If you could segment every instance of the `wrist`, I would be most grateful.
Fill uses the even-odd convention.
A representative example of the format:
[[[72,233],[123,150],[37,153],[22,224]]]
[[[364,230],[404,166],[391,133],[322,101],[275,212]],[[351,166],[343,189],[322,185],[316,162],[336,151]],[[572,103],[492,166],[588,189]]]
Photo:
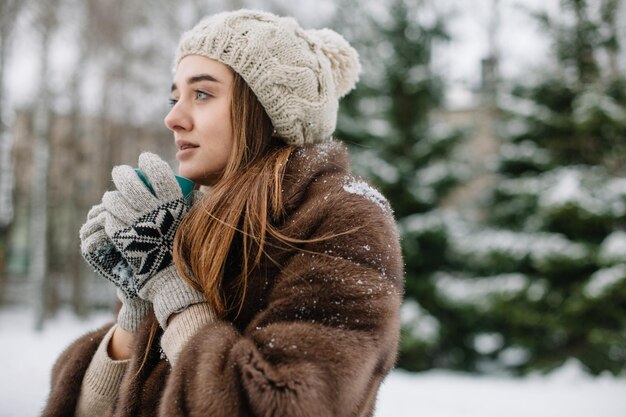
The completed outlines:
[[[206,302],[202,302],[190,306],[180,313],[172,314],[168,323],[168,328],[165,330],[161,339],[161,346],[169,361],[174,366],[177,361],[179,354],[188,341],[203,328],[209,324],[213,323],[217,320],[217,316],[213,308]]]
[[[174,265],[172,265],[159,272],[153,277],[138,291],[141,298],[152,302],[155,315],[159,323],[163,329],[167,328],[168,320],[172,314],[179,313],[184,310],[189,306],[197,303],[206,302],[206,299],[203,293],[188,285],[179,275]]]
[[[151,303],[138,297],[130,298],[126,298],[125,294],[118,288],[118,297],[122,302],[122,306],[119,312],[117,320],[118,325],[122,327],[125,330],[131,333],[135,333],[146,316],[152,308]]]
[[[133,333],[128,332],[118,325],[115,329],[107,347],[107,352],[110,358],[114,360],[121,360],[130,359],[132,352],[131,345],[134,338]]]

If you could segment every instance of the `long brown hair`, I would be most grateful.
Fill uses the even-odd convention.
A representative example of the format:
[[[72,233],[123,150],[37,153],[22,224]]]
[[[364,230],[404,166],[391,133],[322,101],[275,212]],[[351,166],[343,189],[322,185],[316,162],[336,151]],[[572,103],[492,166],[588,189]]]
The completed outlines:
[[[242,311],[250,274],[259,266],[266,255],[268,261],[273,262],[266,251],[268,237],[273,238],[272,246],[308,252],[300,244],[318,242],[354,232],[361,227],[304,240],[284,235],[274,225],[283,216],[282,183],[289,156],[296,150],[296,146],[288,145],[280,138],[275,136],[271,120],[251,89],[239,74],[235,73],[231,93],[231,121],[233,129],[233,145],[227,166],[210,192],[192,207],[179,226],[174,240],[173,259],[182,278],[190,285],[203,292],[208,302],[220,318],[230,311]],[[238,280],[227,288],[222,285],[224,272],[235,237],[240,238],[242,265]]]
[[[302,240],[284,235],[273,225],[283,215],[282,186],[283,178],[289,157],[296,150],[296,146],[288,145],[280,138],[275,136],[271,120],[251,89],[238,74],[234,73],[231,94],[231,119],[234,140],[229,160],[220,178],[210,191],[192,207],[179,226],[174,239],[173,259],[179,273],[187,283],[202,292],[218,316],[222,317],[229,311],[240,312],[244,304],[249,276],[260,264],[266,252],[267,239],[270,235],[278,247],[325,255],[304,249],[300,244],[323,241],[359,230],[362,226],[324,236]],[[223,288],[222,281],[230,250],[236,236],[240,238],[242,261],[241,272],[233,287]],[[142,362],[135,376],[143,370],[152,350],[159,324],[155,322],[151,328]]]
[[[232,86],[231,119],[233,130],[233,147],[226,167],[220,178],[208,194],[193,207],[178,228],[174,243],[174,261],[182,277],[191,285],[202,291],[218,316],[223,316],[234,305],[228,305],[221,282],[229,253],[236,234],[241,236],[243,265],[238,288],[240,309],[247,287],[247,279],[250,273],[262,260],[267,234],[277,235],[271,224],[282,215],[281,184],[287,160],[295,148],[286,144],[273,135],[272,123],[257,98],[242,78],[235,72]]]
[[[177,229],[174,241],[173,258],[181,277],[190,285],[203,292],[208,302],[219,316],[226,314],[228,310],[236,308],[240,312],[244,301],[249,274],[261,263],[268,234],[275,237],[287,246],[302,242],[280,234],[271,224],[282,215],[283,208],[281,186],[288,158],[295,149],[275,136],[271,120],[252,91],[239,74],[235,73],[231,89],[231,122],[233,130],[233,144],[229,160],[220,178],[210,191],[192,207]],[[230,249],[237,233],[241,238],[243,266],[236,287],[236,296],[228,300],[221,284]],[[147,361],[158,329],[158,323],[152,327],[138,375]]]

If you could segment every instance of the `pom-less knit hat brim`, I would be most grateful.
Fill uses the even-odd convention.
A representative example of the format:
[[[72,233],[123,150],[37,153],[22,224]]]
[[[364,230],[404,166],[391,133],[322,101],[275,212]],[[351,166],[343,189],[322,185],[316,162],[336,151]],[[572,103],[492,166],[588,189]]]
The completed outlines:
[[[341,35],[329,29],[313,30],[303,30],[293,18],[277,16],[271,13],[244,9],[232,12],[225,12],[209,16],[200,21],[194,28],[182,35],[175,58],[175,68],[186,55],[199,55],[214,59],[230,67],[245,80],[257,97],[269,116],[278,135],[291,144],[300,145],[328,140],[335,130],[339,99],[355,87],[361,70],[358,54]]]

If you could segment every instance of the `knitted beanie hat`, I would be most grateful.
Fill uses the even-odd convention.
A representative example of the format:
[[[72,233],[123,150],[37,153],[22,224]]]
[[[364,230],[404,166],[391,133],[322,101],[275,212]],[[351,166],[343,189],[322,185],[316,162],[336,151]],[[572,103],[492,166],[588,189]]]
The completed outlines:
[[[335,129],[339,100],[355,87],[361,69],[358,54],[341,35],[329,29],[313,30],[303,30],[293,18],[277,16],[271,13],[244,9],[232,12],[224,12],[206,17],[190,30],[182,34],[175,60],[176,67],[186,55],[199,55],[211,58],[229,66],[243,78],[258,98],[271,120],[276,133],[290,144],[300,145],[328,140]]]

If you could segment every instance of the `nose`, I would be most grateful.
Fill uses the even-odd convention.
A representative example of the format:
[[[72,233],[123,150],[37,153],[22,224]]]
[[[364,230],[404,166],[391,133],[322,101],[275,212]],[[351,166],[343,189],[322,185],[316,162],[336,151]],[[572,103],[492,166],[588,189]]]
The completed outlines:
[[[164,121],[167,128],[174,132],[185,131],[189,131],[193,127],[192,118],[185,109],[184,104],[179,101],[170,109],[169,113],[165,116]]]

